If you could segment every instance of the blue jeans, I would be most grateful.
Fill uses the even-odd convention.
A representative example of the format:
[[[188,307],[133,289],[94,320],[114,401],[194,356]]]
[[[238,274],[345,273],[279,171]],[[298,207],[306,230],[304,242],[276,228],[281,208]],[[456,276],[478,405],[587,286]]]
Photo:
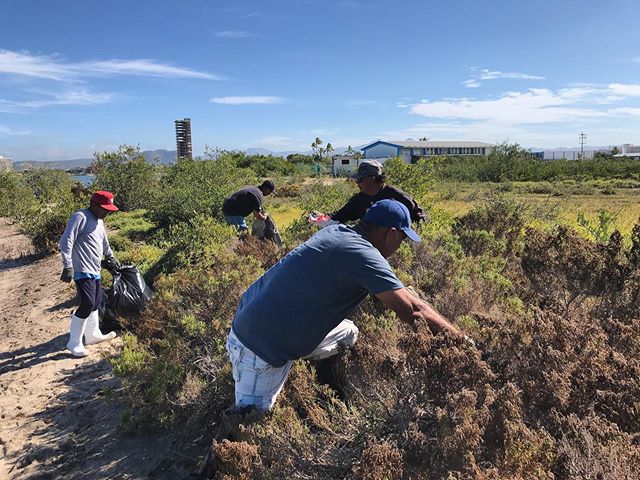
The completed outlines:
[[[225,215],[224,217],[227,223],[227,224],[236,226],[240,232],[245,230],[248,231],[248,227],[245,220],[245,217],[241,215]]]

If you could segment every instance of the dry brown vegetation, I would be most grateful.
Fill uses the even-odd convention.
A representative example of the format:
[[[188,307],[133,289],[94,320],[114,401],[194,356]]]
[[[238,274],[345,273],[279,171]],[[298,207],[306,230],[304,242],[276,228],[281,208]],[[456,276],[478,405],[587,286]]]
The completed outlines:
[[[617,233],[605,244],[590,242],[566,227],[550,232],[523,229],[519,206],[498,199],[460,219],[449,232],[423,230],[424,242],[401,250],[393,261],[400,275],[477,341],[478,348],[448,336],[432,334],[423,324],[405,325],[373,299],[365,302],[353,316],[362,333],[354,349],[342,352],[336,368],[348,397],[342,402],[328,386],[318,384],[313,364],[297,361],[274,410],[265,416],[245,416],[225,410],[233,403],[233,386],[224,349],[226,334],[241,293],[273,260],[273,250],[259,242],[244,243],[233,249],[220,249],[209,265],[160,278],[157,284],[159,295],[136,329],[149,359],[129,377],[136,418],[158,418],[213,440],[214,461],[209,463],[208,477],[222,479],[261,478],[346,478],[369,479],[395,478],[562,479],[587,478],[627,479],[640,477],[640,319],[637,300],[640,293],[640,227],[635,228],[632,245],[626,247]]]

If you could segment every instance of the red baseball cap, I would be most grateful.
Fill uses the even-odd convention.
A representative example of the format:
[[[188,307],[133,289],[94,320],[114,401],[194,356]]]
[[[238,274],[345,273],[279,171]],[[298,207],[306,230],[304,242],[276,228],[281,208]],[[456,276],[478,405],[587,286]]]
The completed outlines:
[[[118,207],[114,205],[114,196],[111,192],[107,191],[96,191],[92,196],[90,201],[95,204],[109,211],[119,211]]]

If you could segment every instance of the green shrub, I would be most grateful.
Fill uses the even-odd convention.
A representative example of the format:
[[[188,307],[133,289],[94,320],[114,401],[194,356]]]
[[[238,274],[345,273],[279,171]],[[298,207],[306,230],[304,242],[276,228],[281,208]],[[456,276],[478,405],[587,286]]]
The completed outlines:
[[[161,273],[170,273],[183,268],[190,268],[195,265],[201,268],[210,266],[221,249],[229,249],[229,243],[237,238],[234,228],[203,215],[198,215],[189,221],[178,223],[170,227],[163,242],[167,250],[151,269],[150,273],[151,279]]]
[[[15,220],[21,220],[28,212],[37,207],[37,202],[33,194],[32,190],[28,185],[23,174],[12,172],[0,172],[0,217],[9,217]]]
[[[246,169],[239,169],[231,157],[224,154],[214,159],[201,160],[197,159],[180,159],[176,164],[163,169],[160,185],[160,193],[156,201],[152,205],[147,205],[149,218],[160,228],[167,229],[171,226],[184,222],[188,222],[198,215],[212,216],[222,220],[222,204],[225,198],[244,185],[258,184],[258,180],[253,171]]]
[[[88,192],[78,189],[69,175],[62,171],[41,169],[25,172],[25,182],[33,193],[34,202],[27,212],[19,213],[17,219],[20,220],[21,229],[30,239],[36,250],[42,253],[49,253],[57,250],[60,237],[64,231],[67,222],[72,213],[88,206]]]
[[[158,191],[158,176],[156,167],[148,162],[137,147],[124,145],[114,152],[96,153],[91,168],[96,174],[93,186],[95,190],[108,190],[114,194],[114,202],[123,212],[147,207],[154,204]]]

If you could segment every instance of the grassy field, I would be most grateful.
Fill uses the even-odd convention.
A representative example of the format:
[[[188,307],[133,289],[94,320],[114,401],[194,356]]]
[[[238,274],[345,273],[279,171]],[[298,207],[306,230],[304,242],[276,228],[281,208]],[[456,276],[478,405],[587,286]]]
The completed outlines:
[[[640,217],[640,183],[632,181],[610,181],[572,182],[529,182],[501,184],[487,183],[440,183],[434,186],[431,195],[421,201],[424,205],[428,205],[433,216],[435,208],[442,215],[450,219],[463,215],[493,195],[502,195],[526,206],[530,225],[543,229],[552,228],[559,224],[573,226],[583,237],[593,239],[586,229],[578,225],[578,217],[581,213],[593,226],[598,224],[598,212],[602,210],[614,217],[609,226],[610,232],[617,228],[627,240],[633,227]],[[305,213],[300,207],[296,198],[269,198],[265,205],[281,230]]]
[[[559,224],[569,225],[575,228],[586,237],[590,237],[587,231],[578,224],[578,214],[583,214],[586,219],[594,224],[598,224],[598,212],[602,210],[612,215],[611,230],[618,229],[625,238],[629,237],[632,229],[640,216],[640,184],[633,182],[600,181],[580,183],[568,182],[553,184],[545,182],[536,182],[505,184],[465,183],[442,184],[435,188],[432,197],[426,201],[454,217],[462,215],[491,195],[501,194],[526,206],[530,224],[542,228],[550,228]]]

